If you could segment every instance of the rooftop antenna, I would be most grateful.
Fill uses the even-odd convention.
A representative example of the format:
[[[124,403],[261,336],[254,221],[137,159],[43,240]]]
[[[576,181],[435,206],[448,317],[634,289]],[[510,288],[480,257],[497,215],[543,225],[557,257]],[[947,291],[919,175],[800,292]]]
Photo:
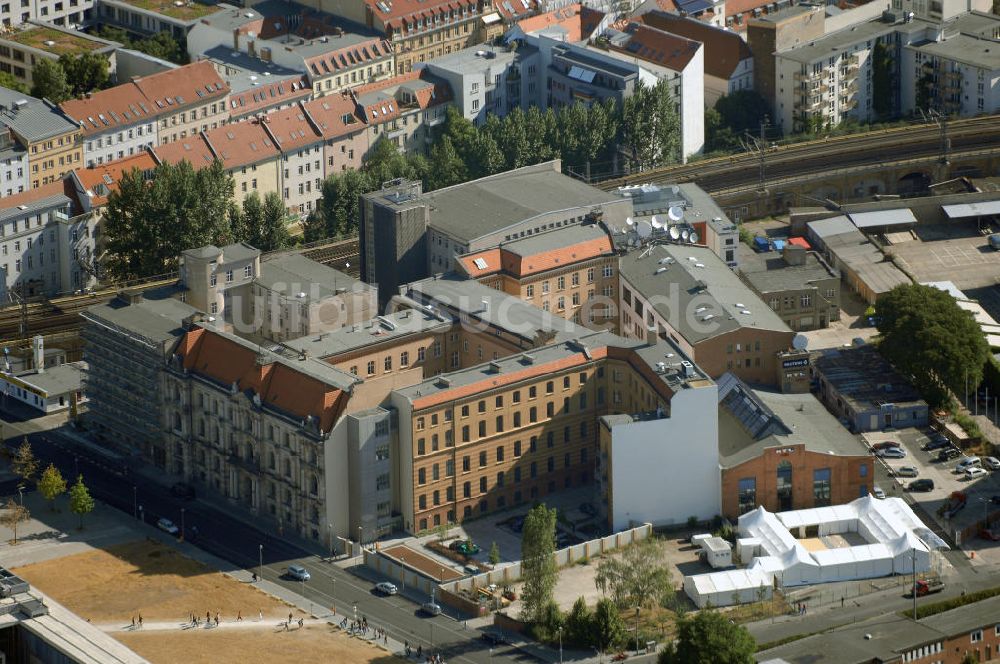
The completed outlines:
[[[671,206],[668,210],[668,218],[673,222],[679,222],[683,220],[684,212],[683,208],[679,206]]]
[[[646,239],[650,237],[652,233],[652,227],[650,223],[645,221],[640,221],[637,225],[637,233],[641,239]]]
[[[669,233],[670,239],[675,241],[679,239],[681,234],[680,229],[675,225],[671,225],[669,228]]]
[[[692,230],[689,235],[689,242],[693,244],[697,244],[700,238],[699,237],[698,233],[696,231]]]

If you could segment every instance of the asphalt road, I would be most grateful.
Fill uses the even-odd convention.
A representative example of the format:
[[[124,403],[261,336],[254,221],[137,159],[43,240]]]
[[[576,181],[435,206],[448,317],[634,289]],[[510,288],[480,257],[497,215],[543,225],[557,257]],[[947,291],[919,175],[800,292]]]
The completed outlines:
[[[430,618],[418,614],[419,603],[401,596],[381,597],[372,592],[372,583],[286,541],[264,533],[200,501],[184,501],[171,495],[168,489],[143,478],[134,483],[120,465],[54,431],[38,432],[32,422],[14,423],[5,420],[2,431],[10,448],[16,447],[26,433],[43,467],[53,462],[68,480],[82,473],[93,497],[153,526],[159,517],[167,517],[179,526],[183,523],[189,542],[241,569],[258,572],[262,561],[264,578],[289,588],[315,603],[319,615],[334,607],[338,615],[354,615],[367,617],[369,624],[385,628],[392,638],[441,653],[446,662],[476,663],[540,661],[530,654],[505,644],[491,650],[477,629],[464,629],[463,624],[445,616]],[[284,570],[292,563],[302,564],[311,574],[311,581],[303,583],[284,578]],[[197,527],[199,536],[191,540],[191,526]]]

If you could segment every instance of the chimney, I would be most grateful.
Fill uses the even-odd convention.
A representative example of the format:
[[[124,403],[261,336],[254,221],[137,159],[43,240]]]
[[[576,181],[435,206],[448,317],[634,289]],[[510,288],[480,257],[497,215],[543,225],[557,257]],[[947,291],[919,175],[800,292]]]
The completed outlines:
[[[44,338],[40,335],[36,335],[33,339],[33,355],[34,367],[37,373],[44,373],[45,366],[44,347]]]
[[[695,371],[693,363],[686,360],[681,362],[681,364],[684,378],[691,378],[695,376]]]
[[[658,343],[659,339],[657,326],[651,326],[647,328],[646,335],[646,341],[647,345],[654,346]]]

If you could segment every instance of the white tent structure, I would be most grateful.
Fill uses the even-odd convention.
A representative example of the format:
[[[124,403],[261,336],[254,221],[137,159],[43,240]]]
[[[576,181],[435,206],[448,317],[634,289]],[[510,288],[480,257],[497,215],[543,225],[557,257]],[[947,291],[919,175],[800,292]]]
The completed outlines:
[[[929,571],[931,564],[930,550],[947,548],[946,544],[923,525],[905,502],[898,498],[877,499],[867,496],[843,505],[814,508],[773,514],[761,507],[739,518],[739,535],[744,538],[753,538],[759,542],[760,554],[752,559],[745,570],[735,570],[685,577],[684,589],[700,608],[709,602],[716,606],[732,604],[735,597],[756,599],[762,577],[775,587],[795,586]],[[796,538],[818,538],[855,532],[866,544],[809,550]],[[746,577],[733,573],[745,571]]]

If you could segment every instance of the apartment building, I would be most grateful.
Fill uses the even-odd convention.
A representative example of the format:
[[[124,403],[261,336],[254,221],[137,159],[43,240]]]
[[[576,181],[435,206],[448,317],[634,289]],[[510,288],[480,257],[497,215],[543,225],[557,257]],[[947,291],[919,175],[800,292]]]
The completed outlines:
[[[702,43],[704,50],[704,102],[706,107],[713,107],[721,96],[744,90],[752,90],[754,85],[754,63],[753,56],[746,42],[739,34],[687,16],[681,16],[661,11],[651,11],[634,17],[634,21],[676,36]]]
[[[539,51],[536,47],[519,42],[515,42],[505,48],[486,44],[457,51],[430,61],[425,65],[426,70],[448,82],[454,96],[455,104],[465,117],[478,125],[485,121],[488,115],[504,116],[516,108],[526,110],[532,106],[545,107],[545,87],[541,84],[540,73],[542,66]]]
[[[0,194],[8,197],[24,191],[30,187],[28,156],[27,150],[21,145],[16,136],[9,126],[0,124]]]
[[[160,145],[194,136],[227,123],[229,114],[227,103],[230,89],[209,62],[195,62],[176,69],[136,79],[132,81],[150,102],[150,108],[155,107],[159,115],[158,140]]]
[[[729,372],[718,380],[719,463],[721,467],[721,514],[732,520],[761,506],[770,511],[786,511],[844,504],[871,493],[875,482],[873,458],[858,436],[850,433],[811,393],[783,394],[768,390],[751,388]]]
[[[335,94],[353,87],[382,80],[395,74],[395,53],[393,44],[360,21],[352,23],[328,14],[307,11],[300,6],[282,7],[279,11],[262,4],[248,9],[227,8],[197,22],[187,36],[188,51],[193,60],[216,48],[222,48],[271,65],[299,72],[306,76],[314,97]]]
[[[766,16],[753,18],[746,27],[746,38],[754,59],[754,89],[772,104],[772,121],[778,121],[775,109],[778,92],[778,75],[776,69],[777,52],[787,50],[822,37],[825,32],[825,13],[822,7],[799,4],[781,9]],[[788,81],[782,78],[782,88],[796,81]]]
[[[362,198],[360,242],[363,278],[369,283],[378,283],[383,300],[402,285],[428,275],[453,270],[455,257],[496,247],[502,243],[592,221],[599,215],[606,224],[624,225],[625,219],[632,211],[629,201],[561,174],[559,160],[518,169],[424,194],[419,183],[407,182],[367,194]]]
[[[304,112],[321,131],[325,142],[323,151],[326,175],[350,169],[361,168],[363,158],[368,150],[367,116],[363,114],[352,96],[348,94],[326,96],[303,104]]]
[[[6,88],[0,88],[0,127],[6,128],[8,135],[14,137],[27,154],[27,176],[30,187],[34,188],[57,181],[71,170],[82,166],[82,129],[56,106],[46,100],[40,100]]]
[[[798,244],[787,244],[780,256],[770,253],[749,253],[740,266],[740,277],[769,307],[777,313],[792,330],[801,331],[825,328],[840,318],[840,274],[826,263],[819,255]]]
[[[507,39],[516,38],[525,34],[546,36],[556,40],[571,43],[587,43],[601,34],[611,23],[612,15],[581,3],[576,2],[528,17],[520,19],[508,33]]]
[[[606,230],[597,223],[589,223],[502,243],[496,248],[456,257],[456,271],[487,286],[520,298],[537,307],[592,328],[617,330],[618,258]]]
[[[157,164],[148,152],[140,152],[133,156],[111,162],[72,170],[66,180],[67,191],[71,191],[74,198],[74,207],[84,213],[101,215],[111,193],[117,189],[123,175],[137,169],[146,177],[150,177]]]
[[[54,25],[77,29],[94,18],[94,0],[66,0],[62,2],[42,1],[38,2],[8,2],[0,3],[0,26],[9,29],[34,20],[48,22]]]
[[[237,121],[271,111],[289,107],[312,99],[312,92],[307,77],[300,71],[266,62],[237,51],[233,51],[224,45],[218,45],[200,54],[198,59],[210,62],[219,74],[229,85],[229,121]]]
[[[127,0],[100,0],[96,5],[96,21],[101,24],[107,24],[122,28],[134,35],[149,36],[163,32],[167,32],[175,38],[182,41],[199,22],[225,10],[234,10],[232,6],[223,3],[217,4],[204,4],[197,2],[186,2],[178,3],[172,0],[146,0],[141,3],[131,2]]]
[[[401,150],[408,154],[427,154],[434,139],[434,127],[442,126],[446,118],[446,108],[451,102],[451,89],[448,83],[432,75],[424,68],[375,83],[353,89],[352,94],[357,101],[359,113],[367,118],[367,143],[372,148],[378,140],[389,140]]]
[[[128,157],[158,144],[159,110],[152,101],[146,97],[133,81],[87,95],[83,99],[70,100],[60,105],[61,110],[78,124],[82,131],[83,156],[87,168]]]
[[[60,180],[3,198],[0,207],[0,266],[3,272],[3,292],[16,291],[25,296],[54,296],[92,287],[96,282],[92,260],[96,253],[97,231],[96,221],[88,215],[71,216],[72,199],[65,194],[64,183]]]
[[[212,318],[208,321],[231,330],[247,320],[244,309],[250,296],[250,286],[261,271],[260,251],[244,242],[220,247],[210,245],[184,250],[179,256],[179,279],[175,296],[198,311],[206,313]]]
[[[30,89],[32,85],[32,69],[40,59],[55,61],[62,55],[77,56],[86,53],[95,53],[106,57],[109,62],[109,71],[113,74],[115,70],[115,52],[122,44],[89,35],[74,29],[46,22],[47,18],[24,23],[14,22],[15,27],[0,31],[0,71],[11,74],[17,82],[22,83]],[[46,3],[39,2],[40,7],[45,8]],[[23,0],[22,5],[33,1]],[[58,2],[54,6],[60,6],[64,3]]]
[[[491,0],[462,0],[450,3],[434,0],[429,3],[421,0],[354,0],[336,8],[335,12],[373,29],[391,42],[395,56],[396,74],[410,72],[416,65],[471,46],[492,40],[503,33],[503,23]]]
[[[783,385],[782,368],[778,353],[791,349],[793,333],[779,316],[769,307],[710,249],[691,245],[662,244],[631,251],[620,259],[620,331],[625,336],[644,339],[651,328],[675,343],[710,377],[717,378],[729,371],[753,385]]]
[[[260,125],[280,151],[280,189],[283,200],[290,214],[301,220],[320,204],[322,182],[325,176],[323,148],[324,140],[321,130],[309,120],[304,108],[300,105],[266,114],[260,118]]]

